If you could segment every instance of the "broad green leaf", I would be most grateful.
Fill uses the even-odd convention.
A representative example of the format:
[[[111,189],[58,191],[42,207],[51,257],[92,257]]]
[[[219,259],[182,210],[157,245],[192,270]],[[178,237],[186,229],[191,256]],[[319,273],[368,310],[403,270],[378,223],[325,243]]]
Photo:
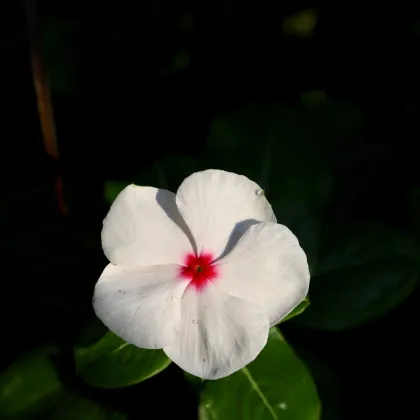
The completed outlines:
[[[127,343],[111,332],[107,332],[104,336],[95,342],[90,344],[78,344],[75,348],[74,353],[77,372],[86,382],[93,386],[103,388],[118,388],[133,385],[143,381],[157,374],[169,366],[171,362],[167,357],[162,350],[152,350],[140,349],[133,345]]]
[[[34,417],[44,412],[51,407],[60,395],[62,387],[57,374],[49,359],[59,352],[56,347],[44,347],[29,352],[18,359],[7,368],[0,376],[0,419],[22,419]]]
[[[390,227],[382,226],[376,226],[350,232],[336,232],[337,240],[331,241],[317,267],[318,271],[311,281],[310,291],[311,297],[311,305],[305,313],[298,318],[296,322],[313,327],[331,330],[338,330],[353,327],[377,317],[385,313],[399,304],[411,293],[418,281],[420,272],[418,258],[420,253],[418,244],[410,237]]]
[[[274,327],[270,331],[268,343],[256,360],[241,370],[225,378],[215,381],[207,381],[201,394],[201,405],[200,414],[202,419],[221,420],[267,420],[319,420],[321,408],[315,385],[308,371],[286,342],[278,330]]]
[[[291,319],[303,313],[307,308],[310,304],[310,301],[308,297],[306,297],[297,307],[293,309],[293,311],[289,314],[282,320],[279,322],[282,323]]]

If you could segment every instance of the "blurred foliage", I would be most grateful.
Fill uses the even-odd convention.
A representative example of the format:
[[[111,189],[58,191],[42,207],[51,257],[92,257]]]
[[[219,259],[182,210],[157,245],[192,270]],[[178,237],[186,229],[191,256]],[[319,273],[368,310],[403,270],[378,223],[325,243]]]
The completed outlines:
[[[285,17],[282,23],[284,33],[292,35],[301,36],[308,36],[312,35],[318,19],[318,14],[316,10],[310,9],[309,10],[305,10],[291,16]]]
[[[21,418],[38,415],[50,406],[61,392],[61,384],[56,371],[50,362],[50,358],[58,353],[58,349],[53,347],[47,347],[38,349],[26,354],[16,361],[4,372],[0,376],[0,410],[1,418]]]
[[[266,191],[266,195],[273,207],[279,223],[286,225],[295,233],[307,255],[311,270],[313,270],[317,257],[320,225],[319,218],[331,195],[332,179],[327,167],[323,163],[322,151],[319,147],[321,131],[313,116],[303,110],[286,107],[273,107],[251,106],[242,109],[228,116],[216,119],[212,125],[206,148],[206,159],[209,167],[221,168],[245,175],[259,184]]]
[[[126,416],[113,410],[109,410],[103,406],[73,393],[65,388],[61,381],[52,359],[59,354],[59,349],[52,347],[43,347],[31,351],[15,361],[5,372],[0,375],[0,417],[5,420],[21,420],[34,418],[55,420],[60,419],[125,420]]]
[[[48,71],[48,75],[50,86],[54,93],[63,96],[68,96],[77,91],[78,81],[80,78],[81,65],[79,53],[80,47],[84,44],[80,34],[82,27],[82,23],[79,19],[50,17],[44,20],[42,27],[42,41],[44,56]]]
[[[337,330],[356,326],[381,315],[393,308],[406,298],[413,290],[419,280],[420,268],[419,256],[420,252],[419,244],[413,238],[387,226],[366,226],[357,230],[339,230],[334,232],[334,239],[328,242],[325,252],[319,261],[315,277],[312,278],[311,293],[313,304],[298,322],[315,327]]]

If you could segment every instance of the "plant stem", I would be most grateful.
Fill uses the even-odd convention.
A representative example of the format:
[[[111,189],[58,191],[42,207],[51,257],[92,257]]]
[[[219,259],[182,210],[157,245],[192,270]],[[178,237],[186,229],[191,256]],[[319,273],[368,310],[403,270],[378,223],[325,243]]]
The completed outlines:
[[[63,215],[68,215],[68,209],[63,192],[63,185],[59,162],[59,154],[54,119],[53,109],[50,91],[42,51],[39,28],[39,24],[36,9],[36,0],[24,0],[29,39],[30,55],[32,70],[34,87],[36,95],[37,104],[40,120],[40,124],[46,152],[53,158],[55,170],[55,191],[59,212]]]

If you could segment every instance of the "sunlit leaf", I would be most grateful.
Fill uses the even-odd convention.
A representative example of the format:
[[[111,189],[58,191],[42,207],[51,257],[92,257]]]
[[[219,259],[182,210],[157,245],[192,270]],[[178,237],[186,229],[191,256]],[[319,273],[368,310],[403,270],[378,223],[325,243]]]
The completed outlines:
[[[276,328],[271,328],[268,343],[257,359],[246,367],[230,376],[216,381],[207,381],[202,391],[200,413],[201,419],[222,420],[267,420],[319,420],[321,408],[315,385],[308,371],[289,346]]]
[[[78,344],[75,348],[74,353],[77,372],[88,383],[93,386],[103,388],[116,388],[128,386],[141,382],[157,374],[166,368],[171,362],[163,352],[162,350],[152,350],[140,349],[133,345],[127,343],[111,332],[107,332],[104,336],[95,342],[90,344]]]

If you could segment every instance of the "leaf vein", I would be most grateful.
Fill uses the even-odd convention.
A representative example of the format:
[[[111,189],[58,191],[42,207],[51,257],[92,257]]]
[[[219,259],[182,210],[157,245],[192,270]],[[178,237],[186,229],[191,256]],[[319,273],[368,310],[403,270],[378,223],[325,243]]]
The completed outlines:
[[[243,372],[249,381],[253,389],[258,395],[261,399],[264,405],[265,405],[272,416],[274,420],[278,420],[277,414],[274,410],[274,409],[265,396],[247,368],[245,366],[244,368],[240,370]]]

